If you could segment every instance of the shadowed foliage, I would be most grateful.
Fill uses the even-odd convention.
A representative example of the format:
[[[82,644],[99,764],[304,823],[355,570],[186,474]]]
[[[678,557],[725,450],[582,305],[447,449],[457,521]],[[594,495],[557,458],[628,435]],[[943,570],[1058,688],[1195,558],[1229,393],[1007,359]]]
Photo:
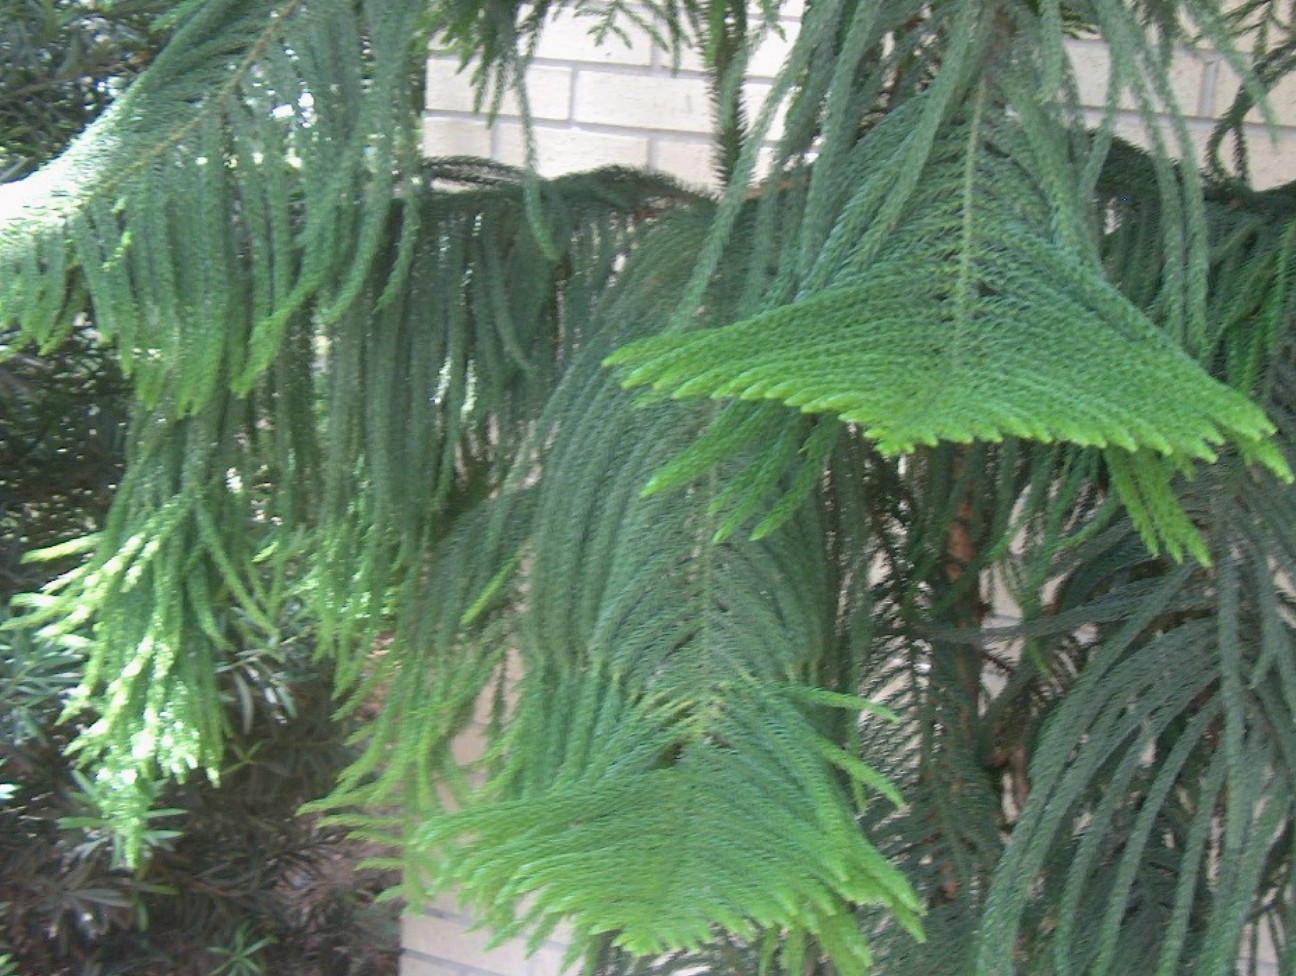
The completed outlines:
[[[702,196],[651,174],[612,169],[549,180],[480,161],[419,159],[417,77],[434,34],[471,56],[484,105],[518,83],[552,6],[473,1],[201,0],[176,9],[173,39],[105,114],[50,165],[0,191],[0,317],[40,343],[57,341],[84,295],[132,390],[124,471],[100,530],[45,552],[79,562],[25,602],[21,625],[86,656],[74,705],[98,716],[73,742],[103,813],[125,825],[124,851],[138,859],[158,782],[217,768],[232,728],[218,679],[238,648],[308,622],[346,709],[382,698],[323,808],[365,837],[393,843],[410,897],[453,886],[502,936],[571,924],[574,954],[599,971],[1053,974],[1232,974],[1262,928],[1290,966],[1295,669],[1292,657],[1294,194],[1248,182],[1244,112],[1293,67],[1289,4],[1031,0],[815,0],[764,105],[747,110],[736,81],[777,6],[751,17],[724,0],[649,8],[664,44],[697,47],[713,76],[720,192]],[[1176,50],[1208,43],[1244,81],[1241,97],[1203,170],[1170,79]],[[1105,108],[1087,113],[1063,43],[1075,36],[1105,40],[1112,56]],[[639,8],[574,3],[598,32],[634,29]],[[468,729],[485,739],[484,756],[466,761],[456,743]],[[1115,137],[1116,123],[1142,125],[1143,150]]]

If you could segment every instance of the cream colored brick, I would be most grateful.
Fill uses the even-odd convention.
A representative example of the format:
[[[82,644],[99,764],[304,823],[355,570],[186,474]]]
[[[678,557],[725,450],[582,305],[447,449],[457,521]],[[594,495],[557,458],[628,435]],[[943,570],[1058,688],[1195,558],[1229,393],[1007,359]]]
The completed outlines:
[[[572,70],[566,67],[534,65],[527,70],[528,91],[533,119],[562,121],[571,119]],[[505,111],[510,114],[520,114],[515,99],[507,97],[504,101]]]
[[[750,82],[744,85],[744,96],[749,124],[757,118],[772,90],[772,85],[761,82]],[[787,105],[785,100],[778,108],[773,118],[769,131],[764,134],[765,141],[777,142],[782,136],[784,131]]]
[[[767,91],[769,84],[760,84],[776,77],[791,47],[795,34],[789,31],[784,37],[771,31],[762,40],[749,61],[747,75],[748,82],[746,86],[750,90],[755,82]],[[704,65],[697,53],[691,53],[680,61],[680,74],[669,76],[674,80],[682,82],[689,81],[695,85],[700,83],[705,91],[707,84]],[[749,105],[754,109],[755,103],[749,98]],[[670,67],[664,63],[662,67]]]
[[[779,13],[778,23],[784,35],[782,39],[775,30],[770,32],[775,36],[764,36],[753,53],[746,72],[750,78],[772,78],[783,62],[784,57],[801,27],[800,21],[805,5],[798,0],[794,3],[784,4]],[[680,53],[677,68],[681,71],[706,71],[706,63],[699,48],[693,45]],[[748,26],[754,31],[766,25],[765,14],[757,4],[748,4]],[[652,62],[659,67],[672,67],[670,53],[658,48],[656,60]]]
[[[749,59],[747,74],[749,78],[773,78],[779,71],[796,35],[798,25],[794,22],[781,22],[782,33],[771,29],[766,32]],[[681,52],[678,65],[672,65],[670,53],[659,49],[656,64],[663,68],[676,68],[683,73],[706,73],[707,67],[701,51],[691,46],[688,50]],[[763,22],[758,11],[751,14],[750,23],[754,26]]]
[[[625,38],[610,33],[599,45],[589,33],[596,22],[588,17],[579,17],[569,13],[563,13],[551,19],[542,31],[536,52],[536,58],[564,61],[649,67],[653,60],[653,44],[645,31],[622,19]]]
[[[1071,41],[1067,46],[1083,105],[1100,108],[1105,105],[1111,67],[1110,55],[1105,45],[1097,41]],[[1173,57],[1169,73],[1171,90],[1182,111],[1187,115],[1199,115],[1203,111],[1205,70],[1207,62],[1203,56],[1182,50]],[[1119,108],[1134,109],[1137,104],[1127,91],[1122,93]]]
[[[688,141],[671,139],[656,139],[653,146],[652,167],[670,175],[687,184],[711,188],[716,187],[716,177],[714,163],[714,149],[709,140]]]
[[[399,976],[464,976],[462,969],[456,966],[406,953],[400,958]]]
[[[491,720],[495,702],[498,679],[498,675],[493,677],[474,702],[473,717],[473,724],[483,730],[488,726]],[[516,702],[516,684],[519,674],[518,670],[513,670],[507,673],[504,707],[506,720],[511,713]]]
[[[443,56],[429,58],[426,69],[426,91],[425,98],[427,110],[432,113],[439,111],[470,112],[474,111],[471,81],[471,68],[465,68],[461,73],[457,59]]]
[[[1183,153],[1174,135],[1166,125],[1162,127],[1162,137],[1172,156],[1179,159],[1190,157],[1194,165],[1200,167],[1204,157],[1204,151],[1212,126],[1208,120],[1190,119],[1187,124],[1190,141],[1187,154]],[[1116,122],[1115,134],[1121,138],[1142,148],[1147,149],[1151,147],[1153,141],[1148,130],[1139,119],[1131,115],[1127,115]]]
[[[643,167],[648,164],[649,136],[627,135],[588,131],[567,127],[536,126],[538,170],[545,177],[611,165]],[[515,123],[503,122],[498,125],[498,158],[503,162],[514,165],[522,165],[524,161],[524,146],[521,126]]]
[[[1106,47],[1096,44],[1078,42],[1068,46],[1068,52],[1082,103],[1089,106],[1101,107],[1105,104],[1110,68],[1110,60]]]
[[[462,766],[475,762],[484,754],[487,744],[481,731],[476,725],[471,725],[454,738],[451,744],[451,753],[455,761]]]
[[[578,69],[575,83],[574,118],[577,122],[615,126],[707,134],[711,131],[712,113],[705,81],[700,77],[682,76],[677,77],[638,75]]]
[[[570,118],[571,92],[571,68],[547,65],[532,65],[527,72],[527,89],[533,118],[537,120],[564,121]],[[471,67],[459,72],[458,61],[446,59],[430,59],[427,68],[426,107],[431,114],[439,111],[474,112]],[[518,117],[520,110],[515,95],[507,94],[501,102],[500,115]]]
[[[484,121],[473,118],[446,118],[427,117],[423,121],[422,149],[425,156],[449,156],[458,155],[489,156],[491,152],[491,133]]]
[[[1250,174],[1253,183],[1259,190],[1291,182],[1296,179],[1296,131],[1289,129],[1281,130],[1275,143],[1263,126],[1247,126]],[[1227,160],[1228,147],[1226,143],[1223,152]]]
[[[432,916],[407,916],[402,922],[402,945],[407,949],[449,965],[458,965],[504,976],[522,976],[526,971],[526,957],[522,940],[511,940],[496,948],[488,948],[490,935],[482,930],[470,930],[462,921]]]
[[[654,64],[660,68],[669,68],[672,72],[693,73],[703,74],[707,69],[704,57],[700,49],[695,45],[690,45],[678,53],[678,61],[673,61],[671,52],[664,49],[657,49]]]
[[[564,921],[558,923],[543,944],[544,947],[563,953],[574,940],[574,934],[570,924]],[[529,906],[529,902],[523,900],[524,909]]]
[[[478,789],[485,783],[486,775],[484,770],[473,766],[484,755],[488,744],[480,726],[470,725],[450,742],[451,757],[463,775],[463,783],[470,790]],[[443,783],[438,785],[438,794],[441,802],[448,810],[457,807],[457,799],[454,788]]]
[[[446,918],[457,919],[466,926],[471,921],[466,911],[460,904],[456,895],[446,892],[439,892],[428,901],[419,906],[425,914],[430,914]]]
[[[1239,92],[1240,82],[1238,74],[1226,63],[1222,62],[1215,66],[1212,90],[1212,115],[1218,118],[1228,111]],[[1246,115],[1249,120],[1260,121],[1261,115],[1254,109]],[[1274,104],[1271,95],[1271,105]]]
[[[789,29],[785,28],[782,34],[771,30],[764,36],[749,60],[747,74],[749,78],[762,79],[773,79],[782,67],[795,38],[795,28]]]
[[[1257,123],[1243,127],[1247,138],[1249,173],[1252,184],[1258,189],[1265,189],[1296,180],[1296,129],[1290,128],[1279,130],[1277,141],[1272,140],[1266,129]],[[1192,142],[1192,157],[1194,164],[1200,167],[1205,164],[1207,144],[1214,126],[1209,120],[1189,120],[1189,132]],[[1117,134],[1145,148],[1150,142],[1145,131],[1134,123],[1122,123],[1117,125]],[[1230,139],[1221,148],[1221,157],[1226,167],[1231,168],[1232,146]]]
[[[1279,126],[1296,126],[1296,76],[1288,75],[1270,90],[1268,101]],[[1216,116],[1222,115],[1230,107],[1239,91],[1240,78],[1227,63],[1221,62],[1218,67],[1214,88],[1213,99]],[[1262,122],[1263,118],[1259,110],[1253,108],[1244,118],[1250,122]]]
[[[556,925],[551,933],[541,942],[541,947],[557,951],[561,954],[568,948],[574,937],[570,924],[562,920]],[[535,908],[536,898],[533,894],[522,897],[518,907],[518,915],[527,915]]]
[[[528,959],[525,976],[562,976],[564,971],[561,964],[564,954],[563,950],[557,948],[543,947]]]
[[[1248,150],[1249,174],[1253,185],[1260,190],[1296,180],[1296,129],[1279,130],[1277,143],[1273,141],[1264,126],[1253,124],[1244,126]],[[1190,120],[1189,129],[1193,144],[1193,159],[1199,167],[1204,165],[1208,143],[1214,125],[1207,120]],[[1148,146],[1146,134],[1118,126],[1118,134],[1142,146]],[[1230,138],[1221,147],[1221,159],[1230,171],[1233,156],[1232,143]]]
[[[1245,21],[1245,25],[1234,30],[1233,43],[1240,51],[1249,52],[1254,49],[1257,40],[1256,31],[1259,25],[1268,16],[1272,16],[1272,11],[1254,4],[1254,0],[1224,0],[1220,5],[1220,13],[1226,16],[1234,14],[1242,7],[1248,6],[1252,8],[1250,14]]]
[[[1175,98],[1183,112],[1188,115],[1205,115],[1209,110],[1209,96],[1205,88],[1206,68],[1214,59],[1214,55],[1203,56],[1193,52],[1182,51],[1175,54],[1169,70],[1169,80]]]

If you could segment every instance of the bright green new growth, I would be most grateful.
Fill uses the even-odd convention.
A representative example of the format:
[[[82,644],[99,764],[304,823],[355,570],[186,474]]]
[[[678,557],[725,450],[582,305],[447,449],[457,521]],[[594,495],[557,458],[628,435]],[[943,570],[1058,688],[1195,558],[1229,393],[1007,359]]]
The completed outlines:
[[[78,744],[112,816],[138,828],[160,778],[218,766],[227,721],[221,677],[237,650],[301,625],[337,671],[341,708],[380,706],[323,809],[396,847],[411,898],[452,887],[500,934],[542,939],[565,919],[588,966],[600,972],[963,973],[1226,973],[1260,922],[1289,956],[1296,696],[1292,633],[1296,511],[1289,470],[1296,447],[1296,210],[1289,187],[1264,193],[1172,162],[1192,141],[1170,85],[1171,55],[1199,30],[1244,77],[1250,99],[1292,67],[1290,21],[1257,2],[1224,19],[1211,2],[814,2],[772,95],[747,124],[734,82],[757,40],[733,4],[663,3],[653,8],[673,44],[697,43],[714,72],[723,190],[715,200],[649,174],[610,170],[547,181],[480,161],[418,159],[417,77],[433,31],[484,59],[477,76],[488,102],[517,80],[553,6],[455,0],[192,0],[176,9],[176,42],[58,163],[0,192],[0,320],[49,345],[83,312],[117,350],[136,390],[128,469],[100,533],[62,548],[85,562],[29,603],[25,624],[86,649],[89,663],[75,706],[98,715]],[[1113,64],[1106,109],[1085,125],[1062,43],[1069,32],[1105,39]],[[1144,153],[1112,137],[1121,104],[1170,123]],[[609,35],[633,23],[638,8],[573,4]],[[767,180],[752,175],[776,114],[783,128]],[[1022,622],[990,628],[990,580]],[[465,730],[482,734],[486,754],[470,762],[458,750]],[[1253,21],[1254,76],[1233,43]],[[632,395],[623,379],[675,396]]]
[[[1168,475],[1197,461],[1214,461],[1225,443],[1289,480],[1291,469],[1269,442],[1274,426],[1246,396],[1219,383],[1104,277],[1097,227],[1077,221],[1075,188],[1096,148],[1037,106],[1038,91],[1027,84],[1038,66],[1006,53],[981,65],[981,73],[952,111],[940,104],[949,95],[936,83],[862,132],[837,176],[848,189],[791,302],[717,328],[649,337],[618,349],[606,363],[625,367],[624,382],[677,396],[771,400],[856,425],[885,454],[908,454],[921,445],[1001,440],[1006,436],[1111,449],[1117,491],[1140,518],[1148,544],[1181,556],[1185,547],[1204,560],[1206,550],[1171,498]],[[1144,464],[1141,491],[1133,483],[1124,456],[1141,450],[1157,454],[1169,465]],[[900,184],[920,162],[900,212],[878,187]],[[929,118],[939,119],[924,157],[915,161],[911,143]]]
[[[829,233],[843,255],[818,289],[788,304],[721,328],[645,339],[617,350],[607,362],[627,366],[626,385],[647,384],[678,397],[705,396],[776,400],[810,413],[828,413],[855,424],[887,455],[944,442],[999,441],[1006,436],[1134,451],[1147,448],[1172,458],[1214,461],[1217,446],[1227,440],[1254,454],[1273,432],[1273,426],[1250,400],[1213,380],[1104,278],[1096,246],[1068,250],[1055,236],[1052,216],[1060,206],[1033,175],[1041,166],[1019,126],[1003,117],[1011,107],[982,108],[970,120],[949,125],[908,203],[905,220],[879,244],[868,246],[868,225],[847,241],[846,218]],[[895,141],[890,129],[908,130],[912,113],[897,111],[878,124],[857,146],[859,177],[886,167],[884,152]],[[1066,154],[1065,130],[1046,131],[1058,156]],[[1266,456],[1276,472],[1285,473],[1282,460],[1270,450]]]

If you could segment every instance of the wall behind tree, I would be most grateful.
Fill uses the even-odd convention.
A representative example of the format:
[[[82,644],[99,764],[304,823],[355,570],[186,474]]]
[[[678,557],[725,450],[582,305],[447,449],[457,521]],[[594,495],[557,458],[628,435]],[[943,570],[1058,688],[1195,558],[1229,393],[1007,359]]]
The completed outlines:
[[[597,45],[588,34],[591,21],[564,14],[544,30],[528,79],[540,171],[545,177],[612,164],[654,168],[695,186],[716,186],[710,141],[711,107],[701,60],[691,55],[673,67],[670,56],[643,32]],[[455,56],[434,50],[428,61],[424,145],[427,155],[481,155],[518,166],[525,161],[522,127],[516,104],[507,100],[492,126],[473,110],[472,89]],[[1216,117],[1227,109],[1238,87],[1235,75],[1217,52],[1207,50],[1179,53],[1170,76],[1198,150],[1203,149]],[[1258,186],[1267,187],[1296,178],[1296,75],[1279,85],[1272,98],[1280,129],[1272,141],[1254,111],[1249,122],[1252,173]],[[777,30],[769,33],[751,60],[746,93],[750,116],[768,92],[799,25],[800,3],[786,4]],[[1085,103],[1098,109],[1106,95],[1108,53],[1100,41],[1074,40],[1069,45]],[[1119,123],[1121,136],[1142,142],[1142,128],[1131,110]]]

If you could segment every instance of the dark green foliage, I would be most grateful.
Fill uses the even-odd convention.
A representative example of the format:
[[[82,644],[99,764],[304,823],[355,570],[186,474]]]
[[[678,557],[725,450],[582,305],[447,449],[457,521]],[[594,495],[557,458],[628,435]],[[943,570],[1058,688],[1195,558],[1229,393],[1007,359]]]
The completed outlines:
[[[82,307],[68,309],[66,329],[42,348],[12,329],[0,329],[0,541],[0,599],[38,586],[60,570],[60,566],[18,567],[21,555],[93,529],[105,511],[122,467],[123,429],[129,391],[110,352],[100,344],[92,317]],[[0,183],[18,179],[53,157],[121,92],[166,39],[155,18],[172,4],[155,0],[109,3],[71,3],[66,0],[8,0],[0,6]]]
[[[258,956],[268,972],[380,976],[393,971],[395,934],[392,912],[373,908],[374,896],[396,880],[377,871],[356,872],[357,850],[340,832],[297,814],[300,803],[325,791],[349,753],[343,742],[351,723],[333,720],[327,677],[311,667],[306,643],[241,652],[223,671],[219,684],[238,719],[222,762],[220,787],[199,779],[161,791],[141,837],[147,856],[140,871],[128,872],[115,828],[95,807],[90,784],[63,755],[79,723],[57,721],[67,695],[81,678],[82,661],[19,630],[0,631],[0,858],[0,949],[13,953],[22,973],[67,974],[102,972],[164,976],[207,976],[221,961],[220,947],[234,944],[240,931],[271,939]]]
[[[161,791],[142,835],[143,866],[137,874],[126,869],[119,835],[92,798],[93,783],[73,767],[66,750],[90,716],[59,716],[85,670],[78,648],[57,648],[21,629],[0,635],[0,972],[58,974],[106,972],[207,975],[224,963],[224,972],[391,973],[395,965],[394,908],[372,906],[373,895],[393,882],[389,875],[354,870],[365,849],[316,821],[297,817],[298,804],[325,791],[351,753],[343,743],[349,724],[333,721],[328,678],[309,665],[308,628],[297,630],[289,645],[243,644],[222,663],[218,687],[231,720],[219,789],[203,779]],[[43,349],[17,332],[0,331],[0,608],[17,592],[33,589],[76,566],[77,555],[21,564],[23,552],[48,547],[100,527],[123,471],[130,391],[87,306]],[[152,18],[173,3],[60,3],[10,2],[0,14],[0,179],[17,177],[57,151],[113,99],[163,42],[164,31],[150,29]],[[238,969],[236,949],[255,970]]]
[[[169,0],[104,0],[70,3],[65,0],[5,0],[0,5],[0,135],[0,182],[22,177],[63,149],[69,140],[101,112],[151,58],[166,36],[156,21],[173,5]]]
[[[88,327],[76,330],[58,349],[42,355],[0,346],[0,541],[0,599],[37,587],[60,569],[56,565],[20,565],[24,552],[43,548],[93,529],[107,508],[122,466],[125,403],[128,390],[107,351],[94,343]]]
[[[1193,142],[1168,74],[1175,47],[1205,37],[1244,78],[1243,107],[1292,68],[1290,22],[1277,4],[1248,4],[1228,17],[1202,2],[814,2],[769,100],[747,117],[733,87],[753,36],[726,4],[660,9],[672,40],[698,39],[713,70],[724,190],[711,201],[647,175],[613,170],[547,181],[481,162],[417,160],[411,79],[431,30],[484,57],[478,79],[488,101],[514,81],[552,6],[319,3],[210,1],[182,7],[174,45],[57,163],[27,181],[0,228],[1,314],[43,342],[63,334],[83,289],[133,388],[125,473],[99,534],[53,552],[85,559],[25,604],[43,640],[86,657],[74,703],[96,716],[76,740],[101,808],[127,825],[126,853],[142,854],[159,781],[221,766],[238,733],[223,695],[240,654],[308,626],[349,710],[383,699],[324,808],[366,837],[393,842],[409,895],[454,886],[501,933],[541,937],[565,917],[593,970],[946,974],[1226,974],[1261,925],[1288,957],[1296,674],[1292,658],[1295,217],[1290,187],[1260,193],[1236,172],[1175,164]],[[1107,41],[1113,62],[1105,110],[1084,116],[1062,42],[1075,33]],[[753,179],[761,142],[781,111],[784,131],[766,179]],[[1114,138],[1124,105],[1148,126],[1146,152]],[[463,758],[465,733],[482,739],[480,759]],[[226,958],[258,942],[241,930]]]
[[[667,407],[638,412],[607,377],[597,381],[598,342],[584,351],[549,404],[553,422],[523,580],[529,597],[517,630],[527,667],[510,736],[547,743],[543,754],[514,750],[497,773],[501,802],[456,814],[415,834],[412,857],[426,847],[501,929],[534,889],[552,889],[582,936],[612,931],[615,943],[641,955],[705,943],[715,922],[746,938],[789,924],[831,945],[840,957],[864,965],[869,953],[853,926],[840,924],[851,903],[880,903],[914,929],[915,896],[853,824],[866,791],[880,789],[900,801],[880,777],[835,743],[831,707],[867,711],[869,703],[820,691],[813,676],[833,662],[834,638],[826,612],[835,568],[818,550],[799,544],[823,531],[807,510],[783,532],[759,544],[739,539],[712,545],[715,521],[700,504],[688,520],[672,516],[673,496],[637,497],[649,475],[693,434],[689,412]],[[754,881],[747,851],[761,850],[762,870],[785,879],[777,885]],[[546,928],[559,920],[539,906],[526,917]],[[601,534],[593,545],[580,538],[594,526]],[[580,419],[577,402],[593,407],[590,419]],[[623,877],[626,863],[640,865],[633,880]],[[716,491],[716,478],[699,492]]]

